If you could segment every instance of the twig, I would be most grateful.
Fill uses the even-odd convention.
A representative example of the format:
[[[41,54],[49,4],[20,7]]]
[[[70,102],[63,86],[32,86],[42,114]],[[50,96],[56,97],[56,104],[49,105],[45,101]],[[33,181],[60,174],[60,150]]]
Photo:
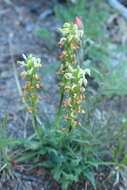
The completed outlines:
[[[37,178],[33,176],[30,176],[24,175],[18,172],[15,172],[15,175],[18,179],[20,176],[21,179],[33,182],[42,183],[42,180]]]
[[[9,45],[9,48],[11,60],[12,65],[14,73],[14,76],[16,83],[20,96],[22,95],[21,85],[20,84],[18,76],[16,67],[14,59],[14,56],[12,50],[13,47],[12,44],[13,33],[10,33],[8,40],[9,42],[8,41]],[[24,128],[24,139],[27,135],[26,127],[27,125],[28,117],[28,113],[26,113],[25,121]],[[23,101],[23,102],[26,107],[27,105],[27,104],[24,98]]]
[[[13,48],[12,43],[13,33],[10,33],[9,37],[8,41],[9,39],[9,48],[11,60],[12,65],[14,73],[14,75],[17,86],[20,96],[22,95],[22,92],[21,87],[17,73],[16,67],[13,54],[12,49]],[[26,105],[27,105],[25,101],[25,99],[23,99],[23,103]]]
[[[119,2],[117,1],[119,0],[109,0],[109,4],[114,8],[118,10],[123,17],[127,20],[127,8],[126,8]]]
[[[7,163],[6,163],[0,168],[0,172],[5,168],[7,167]]]
[[[40,14],[39,18],[42,20],[44,20],[44,19],[52,14],[53,14],[53,10],[49,9],[44,12]]]

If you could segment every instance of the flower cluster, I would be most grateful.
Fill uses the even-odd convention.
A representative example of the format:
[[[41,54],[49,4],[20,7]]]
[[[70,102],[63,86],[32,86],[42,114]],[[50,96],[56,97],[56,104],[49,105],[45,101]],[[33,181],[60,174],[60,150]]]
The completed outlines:
[[[78,25],[77,24],[69,23],[65,23],[63,27],[64,28],[62,28],[58,30],[62,33],[63,37],[60,40],[58,44],[64,49],[61,55],[60,57],[59,55],[59,60],[63,62],[62,63],[60,70],[60,73],[65,73],[67,69],[68,71],[68,66],[71,64],[76,64],[76,51],[79,51],[80,49],[80,42],[82,38],[83,34],[83,29],[80,29]]]
[[[63,86],[65,93],[66,99],[63,103],[63,104],[66,109],[66,114],[65,119],[69,121],[70,122],[69,125],[75,127],[73,126],[80,125],[80,124],[81,123],[77,122],[77,117],[78,113],[84,113],[84,111],[81,107],[81,103],[83,100],[85,96],[84,95],[85,88],[87,84],[87,81],[85,77],[85,74],[90,74],[90,71],[87,69],[82,69],[78,66],[75,68],[69,66],[68,73],[65,73],[64,76],[64,81]]]
[[[65,114],[64,118],[68,123],[69,128],[71,129],[80,124],[78,121],[78,114],[80,113],[84,113],[84,111],[81,107],[81,104],[85,96],[84,95],[85,88],[87,84],[87,81],[85,77],[85,74],[90,74],[90,73],[89,69],[81,69],[77,62],[76,54],[80,49],[80,41],[82,40],[83,34],[83,25],[81,21],[77,16],[75,19],[75,23],[65,23],[63,27],[60,31],[61,32],[63,36],[60,41],[59,44],[63,49],[62,55],[59,58],[61,62],[61,66],[59,71],[58,73],[61,77],[61,81],[59,85],[61,89],[61,105],[64,109]]]
[[[83,31],[81,28],[80,30],[77,24],[70,23],[66,23],[62,26],[64,27],[58,30],[63,34],[63,38],[59,41],[62,42],[63,40],[63,42],[68,40],[69,41],[75,40],[76,41],[80,41],[80,40],[83,35]]]
[[[23,93],[22,96],[26,101],[27,105],[28,103],[27,111],[33,113],[35,115],[37,111],[38,104],[38,100],[42,98],[37,94],[37,89],[42,88],[43,88],[43,85],[38,81],[40,81],[40,77],[38,76],[37,71],[40,67],[42,67],[41,63],[41,59],[39,58],[34,57],[31,55],[25,56],[27,55],[23,55],[24,61],[19,61],[18,63],[23,66],[24,70],[25,71],[21,72],[20,76],[25,79],[26,83],[24,87],[22,89]]]

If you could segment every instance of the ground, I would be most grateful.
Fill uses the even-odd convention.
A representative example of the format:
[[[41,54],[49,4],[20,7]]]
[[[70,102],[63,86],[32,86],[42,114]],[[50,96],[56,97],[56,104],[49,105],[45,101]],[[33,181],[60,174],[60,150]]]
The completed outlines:
[[[47,27],[49,31],[53,32],[57,30],[56,19],[52,14],[48,16],[43,19],[40,18],[40,15],[44,15],[47,10],[53,11],[51,7],[53,3],[42,1],[37,1],[35,4],[35,1],[13,1],[12,4],[8,4],[1,0],[0,7],[0,24],[1,22],[0,39],[1,44],[0,51],[0,106],[1,108],[0,115],[1,118],[5,112],[9,113],[11,121],[10,127],[12,132],[16,133],[14,125],[15,122],[18,122],[21,127],[21,121],[17,121],[17,115],[22,109],[19,96],[19,92],[17,86],[15,78],[19,69],[18,65],[16,63],[17,61],[22,59],[21,57],[23,53],[30,53],[38,57],[42,58],[44,63],[48,62],[50,64],[55,56],[53,58],[54,51],[52,48],[49,53],[49,51],[46,46],[46,45],[43,41],[43,39],[37,36],[36,33],[37,30],[44,27]],[[22,128],[20,132],[20,126],[19,129],[18,136],[22,136]],[[51,81],[52,80],[50,75],[49,77]],[[15,62],[15,65],[12,63]],[[38,10],[39,7],[39,12]],[[50,53],[50,58],[49,56]],[[16,71],[15,69],[16,66]]]
[[[5,113],[9,114],[8,130],[10,135],[17,137],[22,137],[26,136],[26,129],[24,129],[22,114],[23,107],[21,103],[20,104],[19,91],[17,85],[16,78],[19,67],[16,63],[17,61],[22,59],[21,57],[23,53],[30,53],[38,57],[42,58],[44,63],[48,62],[50,65],[53,59],[55,59],[54,50],[50,49],[50,53],[45,43],[42,38],[38,37],[36,34],[37,29],[45,27],[53,33],[57,30],[56,18],[53,14],[53,2],[47,1],[42,0],[38,1],[33,0],[29,1],[22,0],[18,1],[11,1],[11,3],[7,3],[5,0],[0,0],[0,45],[0,107],[0,120],[4,117]],[[58,186],[53,180],[52,181],[48,171],[36,169],[30,169],[28,165],[28,169],[26,171],[22,171],[23,174],[15,173],[12,180],[5,181],[0,189],[1,190],[31,190],[35,188],[39,190],[58,189]],[[53,106],[50,106],[50,111],[46,110],[46,105],[44,110],[48,113],[49,117],[52,112]],[[51,82],[51,87],[54,82],[50,75],[46,77],[48,77]],[[52,13],[47,16],[45,18],[45,13],[48,11]],[[51,103],[47,100],[46,104]],[[47,85],[47,90],[49,87]],[[43,102],[43,107],[45,104]],[[4,176],[2,180],[4,181]]]

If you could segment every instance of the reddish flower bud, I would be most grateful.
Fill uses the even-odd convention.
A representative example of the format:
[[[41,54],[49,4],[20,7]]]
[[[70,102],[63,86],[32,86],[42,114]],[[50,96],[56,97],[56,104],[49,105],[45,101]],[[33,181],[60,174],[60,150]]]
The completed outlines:
[[[83,23],[80,18],[76,16],[74,21],[74,25],[75,23],[78,27],[78,29],[83,29],[84,27]]]

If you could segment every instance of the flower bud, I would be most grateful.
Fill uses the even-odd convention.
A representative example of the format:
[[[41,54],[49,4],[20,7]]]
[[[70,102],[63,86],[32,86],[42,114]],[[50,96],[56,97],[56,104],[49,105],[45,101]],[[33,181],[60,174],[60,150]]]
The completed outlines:
[[[83,23],[80,18],[76,16],[74,21],[74,25],[75,23],[78,27],[78,29],[84,29],[84,27]]]
[[[35,80],[39,81],[40,79],[40,78],[36,73],[34,77],[35,79]]]
[[[28,107],[27,109],[26,107],[26,111],[30,113],[34,112],[33,111],[33,108],[32,107]]]
[[[36,84],[36,88],[43,88],[43,85],[41,84]]]

